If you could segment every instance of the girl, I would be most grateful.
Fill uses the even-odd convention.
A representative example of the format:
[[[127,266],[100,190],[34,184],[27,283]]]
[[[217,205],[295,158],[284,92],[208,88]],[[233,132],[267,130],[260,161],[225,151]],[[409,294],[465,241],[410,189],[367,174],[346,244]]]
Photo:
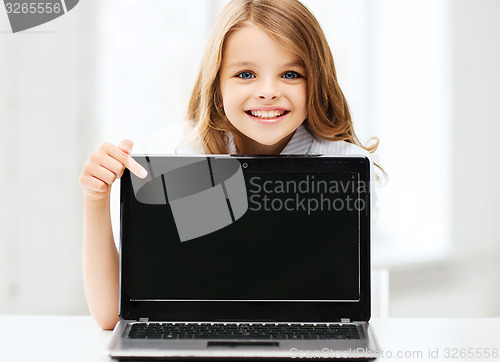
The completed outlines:
[[[199,152],[209,154],[233,153],[244,154],[367,154],[376,150],[378,142],[370,147],[363,147],[355,135],[347,102],[338,84],[332,55],[324,35],[315,17],[297,0],[232,0],[224,9],[216,25],[203,58],[202,66],[189,103],[188,115],[193,131],[187,148],[180,149],[182,153]],[[84,192],[84,251],[83,256],[84,280],[88,304],[92,315],[103,329],[112,329],[118,320],[119,259],[113,238],[110,215],[110,191],[112,183],[122,175],[125,167],[138,176],[145,177],[147,172],[130,157],[133,142],[124,139],[118,146],[103,144],[89,158],[80,177],[80,184]]]

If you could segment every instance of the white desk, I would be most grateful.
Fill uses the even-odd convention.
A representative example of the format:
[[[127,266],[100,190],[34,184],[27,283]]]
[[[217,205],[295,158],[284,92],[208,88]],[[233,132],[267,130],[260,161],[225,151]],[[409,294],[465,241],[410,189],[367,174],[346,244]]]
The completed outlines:
[[[376,361],[500,361],[500,318],[476,319],[376,319],[371,322],[383,350],[382,357]],[[0,333],[0,362],[7,362],[69,362],[108,362],[112,361],[103,352],[111,338],[111,332],[100,330],[90,316],[0,316],[1,327]],[[490,354],[495,347],[498,353],[496,358],[478,358],[480,351],[483,355],[489,348]],[[461,352],[465,357],[469,353],[471,358],[461,357]]]

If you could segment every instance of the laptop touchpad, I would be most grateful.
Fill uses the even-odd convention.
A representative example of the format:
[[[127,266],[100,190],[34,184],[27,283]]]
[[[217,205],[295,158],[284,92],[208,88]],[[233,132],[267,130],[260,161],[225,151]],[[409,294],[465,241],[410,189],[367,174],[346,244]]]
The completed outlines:
[[[249,342],[251,341],[246,342],[240,341],[242,342],[236,341],[210,341],[207,343],[207,347],[220,347],[237,348],[258,347],[279,347],[279,343],[277,342],[264,342],[260,341],[254,342]]]

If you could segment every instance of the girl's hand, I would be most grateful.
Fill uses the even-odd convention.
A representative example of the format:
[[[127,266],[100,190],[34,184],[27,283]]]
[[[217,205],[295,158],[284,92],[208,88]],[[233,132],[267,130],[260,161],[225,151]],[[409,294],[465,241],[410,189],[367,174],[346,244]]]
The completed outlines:
[[[129,140],[124,140],[117,146],[107,143],[103,143],[97,150],[90,155],[84,167],[79,179],[80,185],[85,195],[94,200],[101,200],[106,198],[110,195],[111,186],[115,180],[122,176],[125,168],[128,168],[132,173],[141,178],[147,177],[147,171],[129,155],[134,144]]]

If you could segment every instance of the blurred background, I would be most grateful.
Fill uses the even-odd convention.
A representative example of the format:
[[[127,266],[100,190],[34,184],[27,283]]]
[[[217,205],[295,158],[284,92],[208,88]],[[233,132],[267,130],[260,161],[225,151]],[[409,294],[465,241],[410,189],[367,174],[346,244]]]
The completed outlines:
[[[376,157],[390,176],[386,185],[379,189],[372,241],[373,266],[389,271],[390,291],[389,315],[395,317],[500,317],[500,186],[500,141],[500,1],[492,0],[303,0],[321,23],[334,54],[339,81],[352,110],[355,127],[361,143],[376,135],[381,141]],[[70,12],[52,22],[12,35],[6,12],[0,7],[0,149],[3,160],[0,169],[0,314],[87,314],[81,268],[83,202],[77,179],[89,154],[105,141],[116,143],[126,137],[136,141],[172,123],[183,120],[189,96],[209,33],[226,0],[161,1],[157,0],[83,0]],[[112,220],[117,223],[116,210]]]

